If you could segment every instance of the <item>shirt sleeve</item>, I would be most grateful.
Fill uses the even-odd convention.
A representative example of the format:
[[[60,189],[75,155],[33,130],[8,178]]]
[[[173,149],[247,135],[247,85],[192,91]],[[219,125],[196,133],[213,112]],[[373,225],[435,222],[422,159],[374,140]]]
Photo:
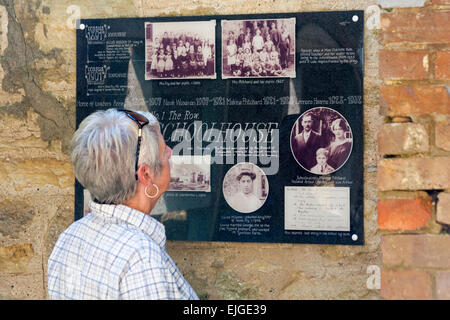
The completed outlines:
[[[160,254],[156,251],[149,257],[149,255],[136,253],[131,260],[128,268],[121,277],[120,290],[120,299],[131,300],[165,300],[173,298],[173,292],[167,278],[167,271]]]

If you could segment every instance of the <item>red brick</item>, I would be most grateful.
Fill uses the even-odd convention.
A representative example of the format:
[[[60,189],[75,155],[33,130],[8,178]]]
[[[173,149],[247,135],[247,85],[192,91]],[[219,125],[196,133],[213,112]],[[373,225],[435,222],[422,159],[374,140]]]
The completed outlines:
[[[441,86],[383,86],[380,88],[381,106],[381,113],[388,116],[398,116],[423,115],[432,113],[439,114],[450,114],[450,99],[449,94],[445,87]]]
[[[428,77],[428,58],[427,51],[422,50],[418,51],[403,51],[379,50],[379,76],[383,79],[423,79]]]
[[[432,287],[430,275],[426,271],[412,270],[385,270],[383,269],[381,273],[381,296],[383,299],[398,300],[428,300],[432,299]]]
[[[435,125],[435,142],[436,146],[447,151],[450,151],[450,119],[448,119],[441,121],[437,121]]]
[[[435,276],[436,282],[436,298],[439,300],[450,300],[450,272],[448,271],[438,271]]]
[[[380,200],[378,203],[378,224],[380,229],[391,230],[415,230],[426,226],[431,216],[432,210],[432,202],[430,197],[425,199],[390,199]]]
[[[440,223],[450,225],[450,193],[443,192],[438,195],[438,200],[436,208],[436,214],[437,212],[436,219],[439,224]]]
[[[435,67],[435,77],[438,79],[450,79],[450,51],[439,51],[441,52],[437,52],[436,56]]]
[[[432,0],[432,2],[431,3],[435,5],[450,5],[450,0]]]
[[[414,267],[429,268],[450,268],[450,236],[445,234],[434,235],[430,234],[409,234],[407,235],[383,235],[381,238],[381,247],[383,263],[384,266],[400,266],[406,268]]]
[[[378,164],[378,188],[380,191],[399,190],[427,190],[446,189],[450,188],[450,157],[436,157],[434,158],[390,158],[381,160]]]
[[[405,154],[410,154],[426,152],[429,150],[429,139],[427,131],[421,124],[413,123],[390,123],[382,125],[378,135],[378,150],[380,154],[398,155]]]
[[[399,42],[434,43],[446,43],[450,42],[450,24],[448,23],[450,16],[450,11],[426,10],[404,10],[381,14],[381,39],[382,43]]]

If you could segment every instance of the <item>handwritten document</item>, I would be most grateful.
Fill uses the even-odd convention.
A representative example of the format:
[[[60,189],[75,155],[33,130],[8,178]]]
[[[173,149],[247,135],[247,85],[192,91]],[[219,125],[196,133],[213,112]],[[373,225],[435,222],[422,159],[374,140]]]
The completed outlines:
[[[314,230],[337,231],[350,231],[350,188],[346,187],[285,187],[285,230]]]

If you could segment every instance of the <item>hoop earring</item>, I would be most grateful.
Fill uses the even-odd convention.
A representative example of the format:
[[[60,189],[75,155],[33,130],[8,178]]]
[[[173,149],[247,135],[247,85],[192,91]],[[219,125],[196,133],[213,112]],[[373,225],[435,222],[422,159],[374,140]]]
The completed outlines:
[[[157,185],[153,184],[153,187],[157,188],[156,189],[156,193],[153,195],[149,195],[147,191],[148,186],[145,187],[144,192],[147,197],[152,199],[158,196],[159,192],[159,189]]]

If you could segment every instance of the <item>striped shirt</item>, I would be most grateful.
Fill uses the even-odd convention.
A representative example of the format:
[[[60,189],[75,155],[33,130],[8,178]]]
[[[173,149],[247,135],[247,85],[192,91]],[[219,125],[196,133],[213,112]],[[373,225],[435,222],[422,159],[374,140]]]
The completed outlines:
[[[48,290],[50,299],[79,299],[84,300],[99,299],[103,300],[134,299],[188,299],[197,300],[198,296],[184,278],[173,261],[168,255],[165,248],[166,239],[164,226],[153,218],[139,211],[123,205],[105,205],[90,201],[91,212],[81,219],[75,222],[59,236],[48,262]]]

